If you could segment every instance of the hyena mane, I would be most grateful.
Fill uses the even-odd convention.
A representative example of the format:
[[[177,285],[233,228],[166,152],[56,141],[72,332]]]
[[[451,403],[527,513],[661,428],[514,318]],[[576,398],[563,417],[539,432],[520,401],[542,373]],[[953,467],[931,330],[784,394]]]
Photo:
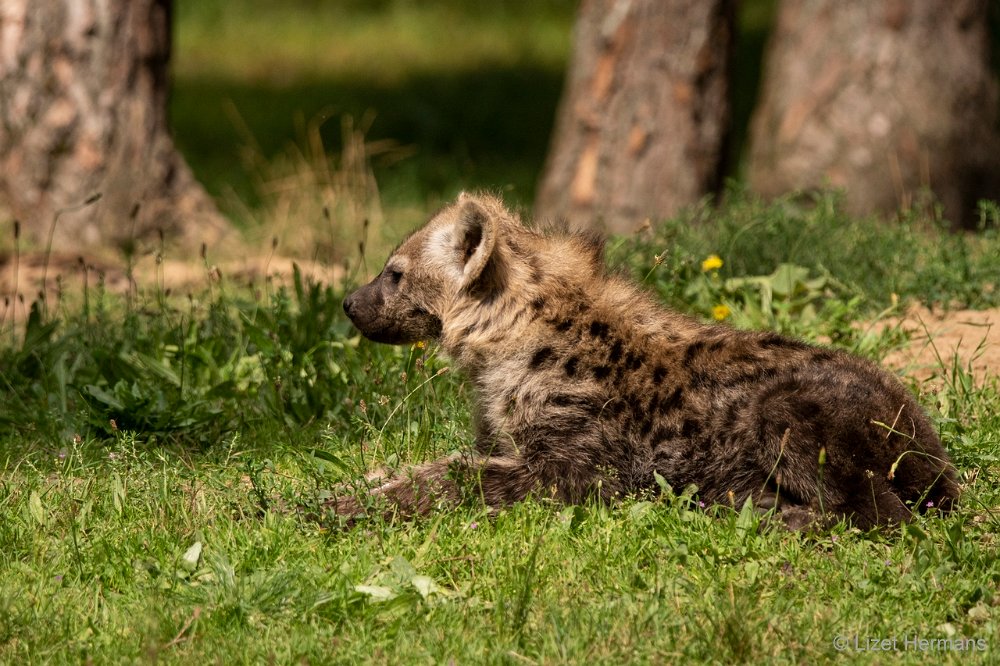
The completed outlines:
[[[363,336],[394,345],[433,339],[470,380],[476,395],[476,441],[474,451],[418,465],[376,486],[364,497],[343,496],[330,503],[333,511],[350,520],[373,509],[386,514],[417,515],[471,495],[495,509],[535,494],[574,504],[592,496],[606,501],[659,488],[658,476],[676,489],[694,486],[701,501],[741,505],[748,500],[763,510],[773,510],[792,528],[845,517],[861,528],[899,523],[927,505],[949,510],[958,494],[956,473],[930,421],[906,387],[870,361],[768,332],[743,331],[698,321],[665,308],[629,280],[606,270],[601,239],[586,235],[541,232],[527,227],[494,196],[462,194],[401,243],[376,278],[345,298],[344,309]]]

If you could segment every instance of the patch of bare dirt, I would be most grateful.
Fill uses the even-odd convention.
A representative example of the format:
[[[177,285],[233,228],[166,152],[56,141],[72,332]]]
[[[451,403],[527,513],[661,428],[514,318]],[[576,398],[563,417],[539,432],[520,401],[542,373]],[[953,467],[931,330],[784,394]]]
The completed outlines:
[[[981,384],[990,378],[1000,375],[1000,308],[984,310],[959,310],[945,311],[933,310],[921,305],[910,307],[905,316],[896,321],[910,336],[909,345],[890,354],[884,360],[885,364],[902,370],[908,375],[923,380],[930,380],[941,377],[949,372],[956,360],[962,368],[970,370],[976,383]]]

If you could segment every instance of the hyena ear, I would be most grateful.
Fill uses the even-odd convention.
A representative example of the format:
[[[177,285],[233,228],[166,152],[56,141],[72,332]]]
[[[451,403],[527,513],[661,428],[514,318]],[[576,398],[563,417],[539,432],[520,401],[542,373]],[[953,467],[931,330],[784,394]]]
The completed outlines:
[[[462,279],[463,285],[468,285],[475,281],[482,273],[493,253],[495,247],[497,234],[497,222],[483,206],[473,198],[463,195],[460,199],[460,208],[454,236],[463,275]]]

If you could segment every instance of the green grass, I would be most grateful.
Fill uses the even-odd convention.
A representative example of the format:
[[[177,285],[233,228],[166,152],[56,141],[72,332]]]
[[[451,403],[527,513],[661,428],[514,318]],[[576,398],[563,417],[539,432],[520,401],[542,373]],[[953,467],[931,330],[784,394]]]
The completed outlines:
[[[808,276],[823,282],[808,289],[800,284],[788,300],[801,307],[818,298],[836,294],[843,301],[853,300],[870,314],[889,306],[895,297],[959,307],[986,308],[1000,304],[996,259],[1000,246],[1000,207],[991,201],[980,202],[980,234],[947,234],[947,224],[938,213],[935,218],[913,212],[901,214],[890,224],[874,218],[850,218],[840,210],[840,197],[832,193],[793,194],[767,204],[733,184],[720,206],[701,205],[612,249],[613,260],[630,261],[638,271],[642,267],[634,261],[650,245],[663,263],[647,276],[667,302],[683,308],[693,300],[690,286],[701,272],[700,260],[713,253],[725,261],[718,275],[730,283],[741,277],[771,274],[780,264],[789,263],[807,269]],[[715,289],[739,305],[748,305],[750,289]],[[782,323],[779,319],[765,316],[762,321],[773,327]],[[644,261],[652,260],[647,251]]]
[[[432,349],[383,347],[360,339],[340,312],[341,291],[299,280],[284,288],[262,283],[254,290],[206,277],[206,288],[180,300],[149,286],[125,299],[95,288],[39,306],[24,330],[0,331],[0,662],[281,662],[595,662],[822,663],[836,658],[834,638],[982,638],[991,644],[972,660],[990,664],[1000,623],[1000,513],[1000,391],[997,382],[975,382],[963,367],[946,361],[940,370],[941,390],[920,392],[964,479],[963,505],[953,516],[926,516],[900,531],[865,535],[841,526],[816,536],[785,533],[740,507],[700,508],[689,497],[635,498],[616,506],[562,507],[532,500],[491,516],[475,503],[409,523],[366,522],[351,530],[329,529],[305,517],[332,490],[378,465],[402,466],[471,445],[470,388]],[[690,217],[667,221],[648,238],[612,241],[611,261],[687,311],[706,316],[721,300],[739,325],[775,327],[876,357],[905,338],[897,329],[877,334],[850,324],[887,309],[889,288],[906,300],[936,284],[941,300],[987,304],[997,276],[985,268],[997,250],[997,236],[943,236],[921,225],[877,226],[842,215],[833,199],[766,206],[736,193],[722,209],[690,213],[719,220],[711,230],[692,231]],[[958,662],[964,653],[900,650],[903,661]],[[725,260],[719,271],[702,272],[701,261],[713,251]],[[965,279],[947,279],[956,256],[966,257]],[[798,269],[771,275],[782,261]],[[870,661],[871,653],[851,653],[853,661]],[[761,300],[763,283],[770,284],[772,299]]]
[[[947,520],[928,518],[895,535],[869,537],[839,531],[813,538],[762,527],[753,512],[722,509],[705,513],[684,499],[564,508],[528,502],[490,518],[471,506],[410,525],[370,524],[346,534],[324,532],[277,505],[282,498],[295,499],[317,462],[289,445],[259,451],[229,441],[209,456],[148,450],[127,435],[113,442],[73,445],[62,459],[37,453],[6,471],[19,481],[0,490],[4,512],[0,610],[0,656],[8,663],[50,662],[221,661],[225,663],[434,662],[596,662],[822,663],[835,657],[834,637],[962,637],[985,638],[991,651],[974,660],[989,664],[997,634],[996,587],[1000,579],[994,517],[978,522],[971,511]],[[251,484],[255,478],[276,505],[262,511]],[[961,652],[931,655],[936,663],[959,662]],[[922,662],[927,656],[912,650],[904,661]],[[265,469],[254,477],[245,470],[255,466]]]

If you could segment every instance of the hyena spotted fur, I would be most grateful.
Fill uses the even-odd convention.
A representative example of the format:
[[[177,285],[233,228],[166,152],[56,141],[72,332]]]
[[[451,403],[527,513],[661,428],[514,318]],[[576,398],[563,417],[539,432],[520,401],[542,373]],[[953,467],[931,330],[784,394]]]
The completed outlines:
[[[658,488],[656,473],[677,490],[694,485],[701,501],[741,506],[748,498],[760,509],[775,509],[791,528],[844,516],[861,528],[899,523],[926,505],[948,509],[958,494],[957,476],[929,420],[904,385],[872,363],[839,351],[815,347],[771,332],[752,332],[703,323],[666,309],[629,281],[606,272],[602,242],[588,235],[544,234],[526,227],[494,196],[463,194],[400,244],[379,276],[347,297],[343,306],[356,327],[371,340],[395,345],[434,339],[474,385],[478,426],[475,452],[419,465],[373,489],[367,498],[345,496],[330,503],[335,513],[351,518],[376,505],[387,514],[415,515],[475,494],[491,508],[507,505],[532,494],[575,503],[594,496],[607,500]]]

